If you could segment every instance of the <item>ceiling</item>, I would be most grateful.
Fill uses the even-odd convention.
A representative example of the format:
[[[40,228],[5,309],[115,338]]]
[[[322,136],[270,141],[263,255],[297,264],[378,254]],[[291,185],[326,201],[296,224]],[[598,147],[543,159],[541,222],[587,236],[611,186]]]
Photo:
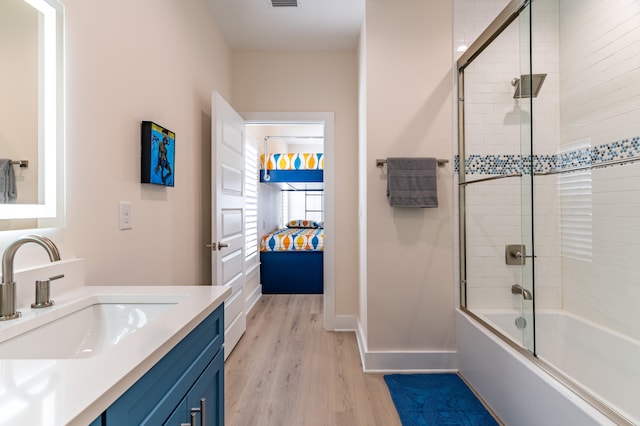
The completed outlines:
[[[297,0],[298,7],[273,7],[270,0],[203,0],[212,14],[225,39],[234,50],[339,50],[356,48],[364,14],[364,0]]]

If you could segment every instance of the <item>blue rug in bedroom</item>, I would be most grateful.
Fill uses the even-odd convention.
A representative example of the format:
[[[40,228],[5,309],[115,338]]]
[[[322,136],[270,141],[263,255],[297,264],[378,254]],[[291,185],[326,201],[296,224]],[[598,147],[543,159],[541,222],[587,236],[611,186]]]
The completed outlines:
[[[430,426],[453,425],[476,426],[493,426],[498,424],[482,404],[459,376],[455,374],[395,374],[384,376],[396,409],[402,422],[403,426]]]

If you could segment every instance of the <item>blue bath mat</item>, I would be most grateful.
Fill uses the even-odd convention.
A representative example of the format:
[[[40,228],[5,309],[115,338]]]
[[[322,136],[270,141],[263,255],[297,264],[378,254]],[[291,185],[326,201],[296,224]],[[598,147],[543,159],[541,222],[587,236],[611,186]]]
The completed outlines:
[[[482,404],[457,374],[394,374],[384,376],[387,385],[403,426],[430,426],[453,425],[476,426],[493,426],[498,424]]]

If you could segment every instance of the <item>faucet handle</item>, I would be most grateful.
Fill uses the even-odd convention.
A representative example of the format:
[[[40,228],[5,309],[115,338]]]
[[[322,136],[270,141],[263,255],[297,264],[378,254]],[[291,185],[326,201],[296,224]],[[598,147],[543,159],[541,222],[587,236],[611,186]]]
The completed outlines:
[[[50,299],[50,281],[62,278],[64,277],[64,274],[59,274],[44,280],[37,280],[35,284],[36,285],[35,302],[31,304],[31,307],[36,309],[41,308],[49,307],[53,305],[54,301]]]

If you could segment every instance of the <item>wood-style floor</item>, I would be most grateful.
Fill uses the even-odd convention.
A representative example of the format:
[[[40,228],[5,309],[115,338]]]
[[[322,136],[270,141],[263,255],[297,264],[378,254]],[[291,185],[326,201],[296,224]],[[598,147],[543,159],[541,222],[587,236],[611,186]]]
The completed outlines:
[[[363,374],[354,332],[328,332],[323,329],[322,295],[263,295],[247,319],[247,331],[225,363],[225,425],[230,426],[307,425],[392,426],[401,424],[381,374]]]

